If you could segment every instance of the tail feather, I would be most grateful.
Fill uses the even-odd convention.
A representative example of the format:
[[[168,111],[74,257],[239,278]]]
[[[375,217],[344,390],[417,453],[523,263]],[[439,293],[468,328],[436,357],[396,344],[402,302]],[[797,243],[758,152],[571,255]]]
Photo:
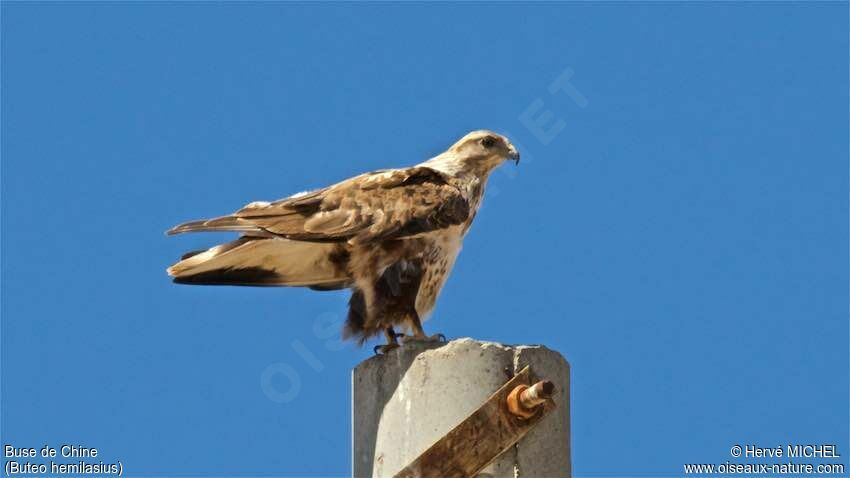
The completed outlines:
[[[328,290],[348,287],[351,282],[344,267],[332,260],[340,254],[335,249],[345,246],[341,244],[318,243],[294,241],[278,238],[263,238],[245,235],[235,241],[185,255],[182,260],[168,268],[168,273],[176,283],[214,285],[283,286],[305,286]]]
[[[206,249],[202,249],[200,250],[196,250],[185,253],[181,256],[181,261],[184,260],[188,259],[196,255],[206,252]]]

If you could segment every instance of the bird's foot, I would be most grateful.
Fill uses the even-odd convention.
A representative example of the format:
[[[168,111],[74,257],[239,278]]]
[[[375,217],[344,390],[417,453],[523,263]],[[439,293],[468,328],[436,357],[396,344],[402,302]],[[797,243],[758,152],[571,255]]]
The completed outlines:
[[[422,335],[405,335],[401,337],[400,336],[402,344],[415,343],[427,343],[442,342],[446,342],[446,337],[442,334],[438,333],[430,336]]]
[[[374,351],[375,355],[386,355],[391,351],[400,347],[400,345],[396,343],[387,343],[389,344],[379,345],[374,347]]]

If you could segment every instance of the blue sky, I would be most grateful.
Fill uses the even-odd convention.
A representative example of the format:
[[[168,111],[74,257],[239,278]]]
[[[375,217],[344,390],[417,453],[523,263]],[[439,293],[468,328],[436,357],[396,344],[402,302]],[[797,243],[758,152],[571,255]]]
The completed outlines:
[[[252,200],[274,199],[376,168],[411,165],[439,152],[470,129],[487,128],[508,134],[524,155],[522,165],[498,171],[427,331],[511,343],[542,343],[561,352],[571,362],[574,476],[680,474],[683,462],[724,463],[733,444],[835,443],[844,457],[850,456],[848,436],[848,9],[846,3],[623,3],[467,4],[113,3],[2,3],[2,443],[22,447],[71,442],[100,448],[103,461],[121,460],[128,476],[348,475],[349,467],[350,369],[373,352],[338,342],[346,294],[288,290],[173,286],[163,270],[183,252],[227,239],[211,235],[166,238],[162,232],[177,222],[229,212]],[[270,400],[268,390],[292,392],[286,404]],[[549,88],[567,71],[573,90]]]

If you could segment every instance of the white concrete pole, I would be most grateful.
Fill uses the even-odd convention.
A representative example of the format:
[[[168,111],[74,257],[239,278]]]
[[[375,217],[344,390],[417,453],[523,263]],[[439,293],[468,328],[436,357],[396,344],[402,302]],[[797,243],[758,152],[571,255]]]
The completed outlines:
[[[529,432],[513,449],[506,452],[478,475],[483,478],[571,477],[570,442],[569,365],[560,354],[541,346],[510,346],[461,338],[447,344],[406,345],[385,355],[371,358],[358,365],[353,372],[353,474],[355,478],[390,478],[471,414],[509,379],[506,371],[516,373],[528,364],[537,378],[551,380],[555,385],[556,391],[552,398],[558,406]]]

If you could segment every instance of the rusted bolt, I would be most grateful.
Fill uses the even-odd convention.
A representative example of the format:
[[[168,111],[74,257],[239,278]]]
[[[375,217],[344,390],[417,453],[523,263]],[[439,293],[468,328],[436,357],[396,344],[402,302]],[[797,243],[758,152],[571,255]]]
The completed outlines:
[[[508,394],[507,401],[508,410],[513,414],[523,419],[527,419],[535,415],[538,407],[551,397],[555,389],[554,385],[551,381],[546,380],[538,382],[531,386],[523,385],[518,385]]]

